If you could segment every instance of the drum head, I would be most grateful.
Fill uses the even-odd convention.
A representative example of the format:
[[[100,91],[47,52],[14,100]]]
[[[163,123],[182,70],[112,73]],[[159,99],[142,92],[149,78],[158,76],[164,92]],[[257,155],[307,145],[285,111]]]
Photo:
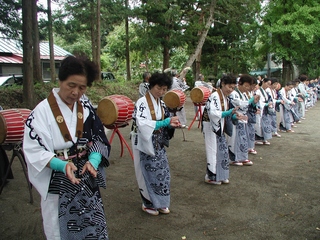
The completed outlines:
[[[200,103],[202,102],[204,98],[204,94],[202,90],[200,88],[196,87],[192,89],[190,93],[190,97],[193,103]]]
[[[1,144],[5,141],[7,132],[6,120],[5,119],[1,113],[0,111],[0,144]]]
[[[104,125],[110,125],[114,124],[117,120],[118,116],[118,109],[116,103],[111,99],[107,97],[105,97],[98,103],[97,112],[97,114],[101,120]]]
[[[170,91],[168,92],[164,95],[163,100],[168,108],[174,109],[175,108],[179,107],[180,103],[180,99],[179,95],[175,92],[174,91]]]

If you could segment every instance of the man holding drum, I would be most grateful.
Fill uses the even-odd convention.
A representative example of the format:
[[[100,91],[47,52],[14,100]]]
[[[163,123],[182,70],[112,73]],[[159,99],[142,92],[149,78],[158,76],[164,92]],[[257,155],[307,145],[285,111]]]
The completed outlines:
[[[102,199],[100,194],[99,187],[106,187],[105,167],[109,165],[108,159],[110,151],[110,145],[104,132],[104,128],[93,107],[85,95],[86,89],[91,86],[93,81],[99,78],[99,72],[97,66],[92,62],[86,59],[69,56],[62,61],[59,71],[59,88],[54,88],[48,98],[38,104],[26,121],[24,135],[23,148],[28,168],[29,180],[41,195],[41,207],[45,234],[47,239],[108,239],[108,234]]]

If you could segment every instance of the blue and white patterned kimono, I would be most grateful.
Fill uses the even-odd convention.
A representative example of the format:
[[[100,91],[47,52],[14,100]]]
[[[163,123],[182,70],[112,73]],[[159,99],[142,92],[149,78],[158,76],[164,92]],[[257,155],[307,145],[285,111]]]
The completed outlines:
[[[166,132],[166,128],[161,128],[155,132],[156,121],[162,119],[162,113],[166,119],[170,115],[163,101],[155,99],[149,91],[149,93],[155,112],[156,120],[151,120],[152,118],[146,97],[145,96],[139,99],[136,103],[133,115],[133,119],[135,122],[136,130],[132,132],[131,140],[134,159],[135,171],[141,197],[144,205],[149,208],[170,208],[170,171],[166,152],[165,145],[168,140]]]
[[[280,97],[284,102],[284,104],[281,104],[280,107],[280,127],[279,125],[280,130],[291,130],[291,124],[294,122],[293,117],[291,111],[292,107],[292,102],[289,98],[288,100],[288,94],[285,89],[284,86],[279,92]]]
[[[256,113],[259,106],[258,107],[258,102],[257,105],[250,104],[248,110],[247,114],[248,118],[247,128],[248,130],[247,134],[248,138],[248,149],[254,149],[255,145],[255,131],[256,117]],[[255,95],[253,95],[253,92],[252,92],[244,93],[244,95],[246,98],[248,100]]]
[[[257,140],[264,140],[264,141],[268,140],[272,138],[272,132],[273,128],[271,124],[272,121],[270,116],[269,116],[272,111],[275,111],[273,107],[270,108],[267,106],[270,101],[272,101],[272,99],[269,95],[264,89],[260,87],[256,92],[256,94],[260,96],[259,104],[261,108],[260,114],[256,115],[256,119],[255,130]]]
[[[271,99],[273,103],[274,113],[276,114],[271,114],[270,116],[272,131],[272,133],[276,133],[278,130],[277,122],[276,105],[278,105],[280,104],[280,100],[277,99],[277,94],[275,89],[267,88],[266,91],[271,97]]]
[[[242,120],[238,120],[237,124],[233,125],[233,132],[232,136],[228,139],[229,150],[230,160],[233,161],[240,161],[240,162],[244,161],[248,159],[248,136],[247,121]],[[231,102],[234,107],[238,107],[240,108],[236,111],[241,115],[246,116],[249,108],[249,99],[246,99],[246,95],[242,93],[237,89],[232,92],[230,96]]]
[[[299,112],[301,113],[301,117],[303,117],[304,119],[305,115],[306,106],[308,99],[309,95],[307,91],[307,88],[304,82],[300,82],[297,88],[298,88],[298,92],[301,94],[304,101],[300,102],[299,103]]]
[[[73,141],[65,142],[49,104],[47,98],[38,104],[26,121],[25,126],[23,145],[23,149],[28,169],[29,180],[41,195],[41,206],[45,233],[48,239],[108,239],[108,234],[102,199],[100,194],[99,187],[106,187],[106,178],[105,169],[109,164],[108,160],[110,149],[110,145],[105,134],[103,126],[91,104],[88,99],[84,96],[80,99],[83,109],[83,132],[81,138],[76,137],[77,113],[78,115],[76,102],[72,111],[61,99],[58,94],[59,89],[53,89],[52,91],[63,116],[63,117]],[[78,184],[74,184],[61,172],[53,170],[46,166],[53,157],[58,157],[60,152],[65,159],[73,161],[78,170],[76,174],[82,181]],[[83,167],[88,160],[88,155],[92,152],[99,152],[102,156],[102,160],[98,168],[97,177],[93,177],[87,172],[80,176]],[[69,157],[77,155],[78,151],[83,151],[81,157]]]
[[[223,181],[229,179],[229,158],[228,147],[225,134],[224,132],[225,124],[224,118],[222,118],[222,106],[218,92],[213,92],[210,96],[206,104],[204,112],[202,121],[203,127],[203,131],[205,142],[206,153],[207,163],[207,168],[206,173],[209,179],[215,181]],[[224,106],[228,106],[228,102],[227,98],[222,93],[224,104]]]

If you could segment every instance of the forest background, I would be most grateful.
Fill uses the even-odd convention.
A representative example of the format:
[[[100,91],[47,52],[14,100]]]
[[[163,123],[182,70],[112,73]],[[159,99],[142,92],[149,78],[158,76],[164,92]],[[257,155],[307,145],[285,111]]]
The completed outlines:
[[[186,76],[189,85],[193,86],[198,74],[202,73],[209,80],[219,79],[223,73],[248,73],[252,70],[264,68],[269,56],[275,63],[282,64],[282,75],[280,81],[284,83],[294,78],[294,65],[299,71],[313,78],[320,75],[320,30],[320,3],[316,0],[273,0],[269,1],[249,0],[111,0],[75,0],[48,0],[44,1],[30,0],[0,0],[0,32],[2,36],[22,40],[24,56],[24,83],[22,87],[15,86],[11,88],[0,89],[2,104],[6,107],[27,107],[32,109],[38,102],[47,96],[47,92],[56,82],[55,67],[51,56],[52,84],[44,84],[41,76],[39,50],[39,41],[49,41],[51,52],[54,43],[75,55],[85,55],[97,63],[102,71],[110,71],[116,75],[117,82],[113,83],[99,81],[87,93],[95,104],[104,96],[117,93],[126,95],[135,100],[138,83],[142,81],[142,72],[147,71],[162,71],[169,68],[178,69],[181,76]],[[189,71],[182,70],[190,67]]]

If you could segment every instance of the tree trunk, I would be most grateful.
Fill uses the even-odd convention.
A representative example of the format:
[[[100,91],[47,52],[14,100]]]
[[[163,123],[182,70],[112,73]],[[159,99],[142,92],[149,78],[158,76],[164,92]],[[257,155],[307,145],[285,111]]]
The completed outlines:
[[[93,14],[96,12],[94,6],[94,1],[90,2],[90,12],[92,13],[91,16],[90,20],[91,30],[90,28],[91,34],[91,41],[92,55],[92,59],[95,63],[96,55],[96,41],[95,30],[96,26],[95,22],[96,14]]]
[[[127,80],[131,81],[131,73],[130,58],[130,54],[129,37],[129,25],[128,16],[126,15],[125,23],[126,39],[126,62],[127,76]],[[128,11],[128,0],[125,0],[125,7]]]
[[[33,24],[32,22],[33,29],[32,27],[33,30],[31,35],[33,36],[33,77],[35,82],[42,82],[42,75],[40,58],[40,54],[39,37],[38,23],[37,16],[37,0],[32,0],[32,18]]]
[[[96,7],[94,1],[90,3],[90,7],[92,14],[93,12],[91,19],[91,35],[92,53],[92,59],[95,64],[97,64],[99,71],[101,71],[100,52],[101,46],[100,41],[100,12],[101,2],[102,1],[98,0],[97,1]],[[101,80],[101,74],[99,74],[99,80]]]
[[[101,49],[101,24],[100,20],[101,20],[100,16],[101,8],[101,0],[97,0],[96,15],[96,34],[95,32],[96,40],[96,57],[95,61],[97,65],[100,72],[101,72],[101,59],[100,55]],[[98,75],[100,76],[99,78],[101,79],[101,74]]]
[[[168,67],[169,69],[169,62],[170,58],[169,49],[165,44],[163,47],[163,70],[167,69]],[[170,37],[168,36],[165,37],[166,42],[168,42]]]
[[[48,10],[47,8],[48,14],[48,27],[49,39],[50,57],[50,68],[51,82],[55,82],[56,80],[55,59],[54,61],[54,44],[52,27],[52,23],[51,6],[51,0],[47,0]]]
[[[283,72],[282,70],[282,83],[284,84],[288,82],[293,80],[293,71],[292,62],[285,59],[283,59],[282,68]]]
[[[196,81],[198,77],[201,72],[201,68],[200,70],[201,64],[201,57],[202,51],[200,51],[196,58],[195,65],[195,75],[194,80]]]
[[[214,10],[216,5],[216,1],[218,0],[212,0],[210,6],[209,16],[205,25],[204,31],[202,33],[197,44],[197,46],[194,53],[191,55],[190,56],[183,69],[180,74],[180,79],[184,78],[187,72],[183,70],[186,69],[184,68],[191,67],[196,58],[202,50],[202,48],[209,30],[212,24],[213,20]]]
[[[195,63],[194,67],[195,69],[194,82],[197,81],[198,77],[201,72],[201,63],[202,47],[201,49],[198,54],[197,54]],[[202,11],[199,18],[199,24],[201,24],[201,26],[204,22],[204,11]],[[202,36],[201,35],[203,31],[204,30],[202,30],[198,32],[198,36]]]
[[[23,100],[25,107],[30,108],[28,109],[33,109],[35,105],[34,96],[33,72],[33,59],[32,48],[33,44],[32,35],[32,28],[33,30],[32,23],[32,2],[37,0],[22,0],[22,12],[23,24],[22,28],[23,48],[23,74],[24,78],[23,85]]]

